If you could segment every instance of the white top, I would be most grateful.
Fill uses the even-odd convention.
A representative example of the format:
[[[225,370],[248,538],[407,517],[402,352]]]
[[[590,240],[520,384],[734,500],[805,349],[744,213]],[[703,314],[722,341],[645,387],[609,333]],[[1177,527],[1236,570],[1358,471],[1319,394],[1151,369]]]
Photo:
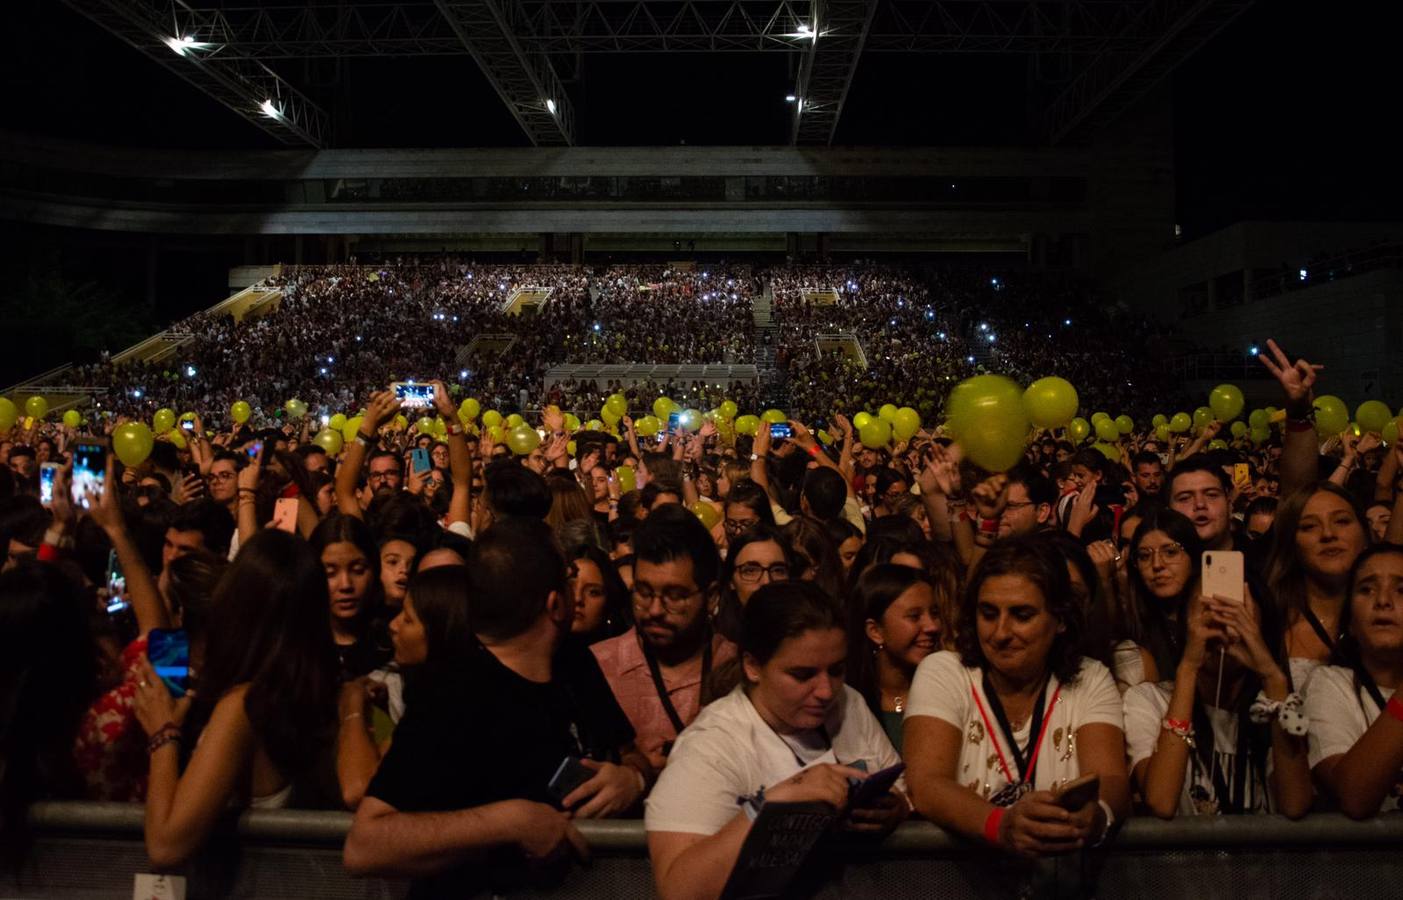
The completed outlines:
[[[1016,764],[983,693],[981,669],[964,667],[956,651],[941,651],[925,658],[916,669],[904,717],[931,716],[955,726],[964,736],[955,779],[987,800],[1009,784],[999,757],[1000,749],[1016,779]],[[1035,790],[1049,790],[1080,775],[1074,735],[1082,726],[1101,723],[1123,729],[1121,698],[1110,672],[1098,661],[1084,658],[1075,685],[1061,687],[1056,705],[1046,712],[1046,733],[1032,781]],[[1014,740],[1024,748],[1030,744],[1031,718],[1014,732]],[[1045,691],[1048,703],[1060,685],[1054,677]],[[976,693],[984,709],[984,716],[975,701]]]
[[[1326,664],[1319,660],[1311,658],[1291,657],[1288,660],[1289,673],[1291,680],[1291,686],[1294,691],[1303,692],[1313,672]]]
[[[1355,673],[1347,668],[1322,665],[1314,670],[1304,692],[1304,714],[1309,718],[1308,757],[1312,769],[1324,760],[1348,752],[1382,712],[1367,690],[1355,686]],[[1398,797],[1393,792],[1384,799],[1381,812],[1399,809]],[[1391,689],[1379,688],[1386,701],[1394,694]]]
[[[1123,694],[1130,688],[1145,681],[1144,662],[1139,645],[1131,641],[1125,640],[1117,643],[1113,648],[1112,664],[1117,688]]]
[[[1217,794],[1214,784],[1215,774],[1230,793],[1236,792],[1237,748],[1238,733],[1236,713],[1207,705],[1206,713],[1213,730],[1213,760],[1206,769],[1195,751],[1191,752],[1177,811],[1178,815],[1213,814],[1212,806]],[[1152,756],[1156,748],[1173,691],[1173,682],[1146,683],[1131,688],[1124,696],[1125,733],[1131,769]],[[1254,781],[1249,775],[1243,796],[1244,812],[1271,812],[1270,793],[1262,788],[1272,769],[1272,756],[1269,749],[1266,755],[1266,771],[1261,782]]]
[[[646,830],[711,835],[721,830],[739,811],[738,799],[787,780],[797,772],[820,762],[850,764],[861,759],[872,774],[901,760],[859,693],[846,685],[826,724],[832,748],[808,747],[780,736],[761,717],[740,685],[728,695],[708,705],[678,737],[659,780],[646,800]]]

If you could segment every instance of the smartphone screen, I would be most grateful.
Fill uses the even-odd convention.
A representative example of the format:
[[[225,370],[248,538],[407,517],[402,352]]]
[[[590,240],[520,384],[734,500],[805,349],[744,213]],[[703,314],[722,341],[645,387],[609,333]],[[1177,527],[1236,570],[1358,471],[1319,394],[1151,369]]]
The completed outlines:
[[[668,415],[667,431],[674,434],[678,429],[680,424],[681,412],[673,412]]]
[[[245,451],[251,460],[256,460],[263,449],[263,440],[252,442],[246,446]]]
[[[108,599],[106,610],[109,614],[116,614],[130,607],[126,594],[126,580],[116,551],[112,549],[109,553],[107,576]]]
[[[772,440],[779,439],[787,439],[793,437],[793,429],[788,423],[773,423],[770,427],[770,435]]]
[[[184,630],[152,629],[148,634],[147,654],[153,668],[173,696],[177,699],[185,695],[189,688],[189,638]]]
[[[90,508],[89,493],[95,499],[100,498],[104,485],[106,466],[106,447],[96,439],[81,439],[74,449],[71,488],[71,499],[75,506],[85,510]]]
[[[58,465],[51,463],[43,463],[39,469],[39,476],[40,498],[42,504],[45,508],[52,506],[54,485],[58,469]]]
[[[195,426],[194,422],[191,420],[182,420],[180,423],[180,428],[185,431],[189,432],[194,430]]]
[[[394,391],[396,399],[400,401],[401,405],[410,408],[426,408],[433,405],[434,397],[434,386],[430,384],[422,384],[410,382],[396,382],[391,386]]]

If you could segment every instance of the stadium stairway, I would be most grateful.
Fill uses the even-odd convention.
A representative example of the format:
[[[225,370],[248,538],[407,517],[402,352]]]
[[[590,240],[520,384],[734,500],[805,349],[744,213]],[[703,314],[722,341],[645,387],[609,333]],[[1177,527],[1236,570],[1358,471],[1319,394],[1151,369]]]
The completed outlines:
[[[764,291],[755,297],[752,306],[753,312],[755,357],[754,361],[759,375],[761,390],[761,402],[768,408],[787,410],[789,394],[784,374],[776,365],[776,352],[779,341],[779,329],[774,325],[772,317],[773,303],[772,284],[766,283]]]

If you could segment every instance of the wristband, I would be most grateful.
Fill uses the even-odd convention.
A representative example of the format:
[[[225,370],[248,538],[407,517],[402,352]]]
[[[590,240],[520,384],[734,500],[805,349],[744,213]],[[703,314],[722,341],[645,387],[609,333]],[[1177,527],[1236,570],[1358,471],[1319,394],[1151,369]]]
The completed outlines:
[[[1403,723],[1403,700],[1397,693],[1386,703],[1384,712]]]
[[[358,431],[354,439],[355,441],[363,446],[370,447],[374,444],[376,438],[367,436],[363,433]]]
[[[807,450],[808,453],[811,457],[816,458],[818,457],[820,450],[818,445],[816,444],[810,446]]]
[[[461,425],[454,423],[447,423],[445,426],[445,432],[447,435],[454,436],[462,435],[465,433],[464,429]]]
[[[985,820],[983,827],[983,835],[986,842],[994,846],[1001,846],[999,835],[1001,821],[1007,809],[1000,807],[994,807],[989,813]]]
[[[60,552],[58,547],[51,543],[46,542],[41,544],[36,553],[36,558],[42,562],[52,562],[60,559]]]
[[[1088,845],[1091,847],[1099,847],[1104,844],[1107,839],[1110,835],[1116,820],[1114,813],[1108,802],[1103,799],[1098,799],[1098,804],[1102,810],[1105,818],[1103,828],[1097,838]]]
[[[980,518],[979,529],[980,534],[993,535],[997,533],[999,525],[999,519],[995,518],[990,519]]]

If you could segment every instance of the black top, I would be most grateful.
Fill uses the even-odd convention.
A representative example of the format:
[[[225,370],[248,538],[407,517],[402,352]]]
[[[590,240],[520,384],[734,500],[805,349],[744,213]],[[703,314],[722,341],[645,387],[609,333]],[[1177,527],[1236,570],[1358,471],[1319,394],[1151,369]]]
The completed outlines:
[[[568,640],[555,657],[551,683],[532,683],[506,667],[481,646],[468,657],[420,673],[406,693],[406,713],[397,726],[393,742],[366,793],[404,812],[458,810],[516,798],[552,804],[546,786],[567,755],[618,762],[619,749],[633,740],[634,733],[588,647]],[[502,848],[485,858],[415,882],[412,897],[465,896],[479,890],[505,891],[522,886],[530,875],[515,848]]]

